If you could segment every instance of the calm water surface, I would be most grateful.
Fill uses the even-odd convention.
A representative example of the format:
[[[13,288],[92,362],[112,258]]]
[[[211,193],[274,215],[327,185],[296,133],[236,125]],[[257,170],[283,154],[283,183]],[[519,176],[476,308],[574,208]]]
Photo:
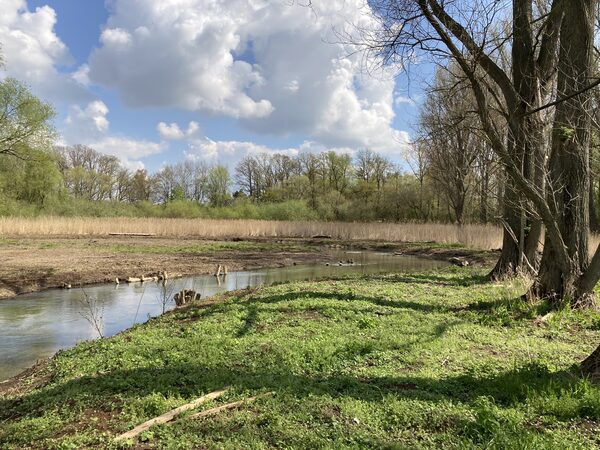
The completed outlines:
[[[35,364],[38,360],[52,355],[58,350],[74,346],[78,342],[99,337],[94,328],[84,317],[89,309],[82,301],[84,294],[81,288],[69,290],[51,290],[18,296],[13,299],[0,301],[0,381],[8,378]],[[408,256],[396,256],[389,254],[372,252],[330,251],[331,264],[327,267],[324,263],[248,271],[232,272],[219,284],[215,276],[205,275],[174,280],[171,290],[176,292],[184,288],[193,289],[201,293],[203,298],[231,290],[286,281],[309,280],[358,273],[368,274],[417,270],[422,271],[435,269],[445,266],[444,262]],[[159,283],[149,282],[144,284],[100,285],[84,287],[85,294],[96,301],[102,316],[103,332],[105,336],[111,336],[151,317],[159,315],[162,310],[161,298],[163,289]],[[355,266],[338,266],[338,261],[355,260]],[[175,305],[170,301],[166,309],[172,309]]]

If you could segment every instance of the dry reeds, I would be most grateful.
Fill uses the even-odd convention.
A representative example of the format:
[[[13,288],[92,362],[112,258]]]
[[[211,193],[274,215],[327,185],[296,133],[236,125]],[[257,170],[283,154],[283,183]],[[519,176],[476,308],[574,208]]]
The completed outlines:
[[[165,237],[193,237],[211,239],[276,237],[305,238],[320,235],[326,235],[338,240],[371,240],[395,242],[433,242],[441,244],[459,244],[478,249],[491,249],[500,247],[502,238],[501,228],[490,225],[465,225],[461,227],[452,224],[422,223],[355,223],[333,222],[301,222],[242,220],[176,219],[148,218],[81,218],[47,217],[34,218],[0,217],[0,236],[98,236],[113,233],[145,233]]]

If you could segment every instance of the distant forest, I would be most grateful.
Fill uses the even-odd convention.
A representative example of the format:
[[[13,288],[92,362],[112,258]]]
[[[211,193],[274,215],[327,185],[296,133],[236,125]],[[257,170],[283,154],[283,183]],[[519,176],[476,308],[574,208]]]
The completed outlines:
[[[319,154],[303,152],[297,156],[267,153],[247,155],[233,169],[196,160],[189,160],[165,166],[152,175],[144,170],[132,171],[123,166],[118,157],[104,154],[82,145],[56,146],[57,136],[51,125],[54,111],[51,105],[37,98],[19,81],[8,78],[0,82],[0,215],[30,216],[47,215],[70,216],[95,216],[241,218],[281,220],[400,221],[432,221],[458,223],[493,223],[500,215],[506,177],[480,126],[471,92],[457,82],[462,78],[458,70],[440,69],[421,107],[415,140],[408,144],[398,144],[405,164],[395,164],[385,156],[367,149],[358,150],[354,155],[326,151]],[[600,184],[596,182],[591,185],[591,224],[596,228],[596,213]],[[599,166],[598,149],[595,145],[591,157],[593,170]]]

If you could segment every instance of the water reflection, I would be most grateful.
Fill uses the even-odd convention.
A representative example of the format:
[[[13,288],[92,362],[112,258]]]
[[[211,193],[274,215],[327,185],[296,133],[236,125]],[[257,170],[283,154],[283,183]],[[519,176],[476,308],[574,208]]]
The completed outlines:
[[[73,346],[78,342],[98,337],[93,326],[84,318],[86,307],[82,301],[84,293],[81,289],[66,290],[52,290],[20,296],[15,299],[0,301],[0,381],[20,372],[42,358],[50,356],[60,349]],[[206,275],[174,280],[174,293],[185,288],[200,292],[203,298],[227,291],[277,282],[317,279],[356,273],[368,274],[416,270],[430,270],[446,265],[442,262],[406,256],[394,256],[389,254],[370,252],[352,252],[339,251],[330,253],[330,265],[316,264],[250,271],[232,272],[224,279]],[[157,282],[124,285],[101,285],[84,287],[85,294],[96,300],[101,310],[104,336],[111,336],[162,312],[162,288]],[[353,259],[355,265],[344,265],[349,259]],[[166,309],[172,309],[175,305],[169,301]]]

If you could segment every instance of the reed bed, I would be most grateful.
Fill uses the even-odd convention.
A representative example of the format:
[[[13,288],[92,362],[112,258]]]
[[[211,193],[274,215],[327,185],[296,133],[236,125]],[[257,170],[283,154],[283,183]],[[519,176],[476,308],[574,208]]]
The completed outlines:
[[[468,247],[487,250],[500,247],[502,240],[501,228],[490,225],[465,225],[461,227],[451,224],[425,223],[355,223],[333,222],[302,222],[243,220],[176,219],[148,218],[86,218],[45,217],[35,218],[1,217],[0,222],[0,236],[92,236],[107,235],[111,233],[145,233],[165,237],[192,237],[212,239],[273,237],[308,238],[321,235],[341,240],[371,240],[395,242],[434,242],[440,244],[460,244]]]

